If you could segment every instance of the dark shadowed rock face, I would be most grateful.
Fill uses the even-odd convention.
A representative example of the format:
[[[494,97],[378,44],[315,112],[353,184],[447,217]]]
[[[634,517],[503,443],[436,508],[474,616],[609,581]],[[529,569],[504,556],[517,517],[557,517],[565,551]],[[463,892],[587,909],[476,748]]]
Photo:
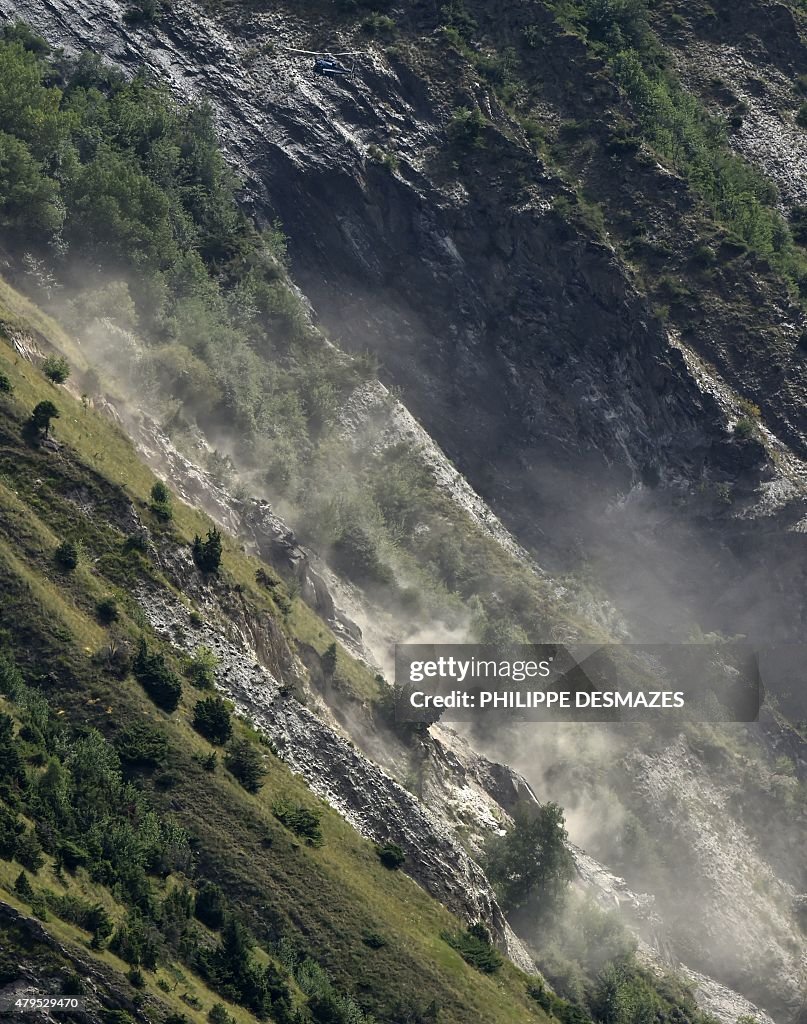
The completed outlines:
[[[481,105],[509,132],[508,120],[458,66],[454,82],[436,79],[428,85],[409,68],[373,54],[347,84],[315,80],[305,62],[277,51],[243,67],[245,49],[262,40],[303,42],[308,29],[282,14],[259,14],[248,21],[249,38],[229,36],[203,16],[182,8],[153,28],[126,28],[120,4],[0,0],[0,14],[25,16],[51,40],[72,50],[90,45],[129,69],[143,62],[171,80],[182,96],[212,99],[233,158],[248,175],[250,198],[263,218],[278,214],[289,233],[295,270],[324,324],[350,348],[378,350],[390,378],[404,387],[407,399],[439,442],[494,497],[510,493],[531,508],[544,489],[529,482],[531,469],[581,464],[612,493],[649,473],[696,475],[721,432],[715,409],[697,393],[676,354],[670,352],[662,327],[639,298],[611,250],[583,225],[561,218],[552,205],[571,194],[519,141],[490,126],[483,148],[454,153],[446,149],[444,128],[454,104]],[[367,154],[372,144],[396,154],[397,170],[388,169]]]
[[[657,491],[645,499],[661,517],[715,522],[715,509],[679,498],[730,481],[737,504],[729,515],[718,507],[715,556],[705,579],[701,560],[692,563],[684,600],[701,604],[695,617],[708,626],[727,626],[711,617],[716,596],[742,578],[743,563],[724,541],[736,535],[763,560],[766,542],[752,520],[737,518],[772,471],[759,445],[737,446],[727,431],[727,414],[710,390],[701,388],[648,301],[636,290],[631,273],[575,204],[573,192],[529,150],[521,134],[457,55],[449,58],[430,41],[434,12],[414,7],[423,47],[403,56],[369,48],[353,78],[336,82],[313,76],[307,58],[291,56],[283,46],[339,46],[341,28],[308,22],[298,9],[227,13],[227,30],[194,5],[177,7],[155,27],[126,27],[123,4],[58,0],[0,0],[0,15],[25,17],[53,42],[73,51],[89,45],[129,70],[144,63],[169,81],[181,96],[212,101],[230,156],[247,181],[245,199],[265,222],[278,215],[289,235],[293,270],[326,330],[347,348],[379,353],[386,382],[395,384],[430,434],[511,529],[547,563],[566,567],[570,550],[611,560],[618,549],[620,572],[643,534],[642,564],[653,558],[657,539],[645,523],[622,515],[615,500],[640,484]],[[685,216],[692,203],[680,181],[650,161],[637,162],[625,179],[602,149],[601,197],[653,219],[658,235],[687,238]],[[717,300],[709,300],[694,346],[742,394],[754,397],[756,380],[775,390],[776,372]],[[614,96],[576,40],[560,35],[547,73],[547,95],[567,104],[550,115],[599,114]],[[769,307],[774,323],[795,332],[788,304],[750,271],[724,291],[742,294],[744,308]],[[800,377],[795,376],[770,414],[772,430],[788,444],[802,447]],[[460,146],[447,140],[446,127],[456,106],[481,109],[490,120],[477,146]],[[668,552],[661,552],[655,572],[663,580],[668,570]],[[798,518],[794,512],[772,526],[777,533]],[[559,87],[571,75],[580,89]],[[548,19],[543,31],[558,32]]]

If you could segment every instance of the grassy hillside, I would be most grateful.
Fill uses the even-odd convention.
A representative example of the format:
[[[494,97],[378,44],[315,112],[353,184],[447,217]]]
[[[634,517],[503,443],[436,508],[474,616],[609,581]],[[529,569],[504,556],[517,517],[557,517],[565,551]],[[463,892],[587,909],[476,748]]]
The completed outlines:
[[[15,354],[7,336],[13,324],[50,330],[47,319],[26,323],[24,301],[4,289],[0,373],[7,389],[0,396],[0,638],[2,642],[2,712],[14,722],[0,772],[3,849],[0,870],[3,900],[18,908],[30,907],[59,939],[81,947],[119,973],[133,966],[131,995],[148,995],[195,1021],[218,1000],[240,1021],[249,1010],[278,1019],[324,1020],[427,1020],[434,1004],[442,1021],[541,1019],[545,1014],[528,994],[529,980],[507,963],[493,976],[474,971],[440,936],[461,927],[403,874],[382,868],[373,848],[305,788],[242,722],[233,722],[236,737],[258,751],[267,775],[255,795],[239,784],[192,725],[195,703],[203,697],[185,677],[189,667],[148,628],[135,596],[140,586],[155,587],[182,601],[159,569],[160,553],[184,547],[209,524],[175,500],[168,523],[148,508],[153,478],[119,431]],[[271,995],[255,995],[267,983],[236,981],[213,963],[220,937],[188,911],[204,881],[214,881],[223,891],[225,918],[244,922],[259,944],[249,963],[272,966]],[[275,616],[293,645],[295,614],[285,619],[253,582],[257,565],[225,538],[219,585],[239,590],[252,609]],[[173,713],[156,707],[137,680],[137,646],[141,638],[182,684],[181,700]],[[311,846],[281,824],[273,812],[280,798],[309,809],[320,822],[322,842]],[[23,436],[32,407],[46,400],[58,407],[50,438]],[[151,533],[145,549],[133,540],[132,509]],[[77,545],[76,568],[60,563],[57,550],[65,540]],[[112,598],[118,616],[108,624],[103,602]],[[12,860],[16,829],[24,839]],[[143,734],[129,735],[132,722],[143,725]],[[202,966],[198,950],[212,951]],[[23,864],[30,890],[19,879]]]

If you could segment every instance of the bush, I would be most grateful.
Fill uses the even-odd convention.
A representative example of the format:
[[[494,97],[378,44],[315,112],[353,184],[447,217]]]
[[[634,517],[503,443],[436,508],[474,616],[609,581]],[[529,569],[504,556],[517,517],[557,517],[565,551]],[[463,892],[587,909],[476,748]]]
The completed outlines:
[[[0,371],[0,393],[9,394],[13,394],[13,386],[9,378],[4,372]]]
[[[749,417],[742,417],[735,423],[733,434],[736,439],[740,441],[745,441],[749,440],[754,436],[755,430],[755,425],[753,420]]]
[[[795,118],[796,122],[800,127],[807,128],[807,103],[802,103],[800,106]]]
[[[217,572],[220,566],[222,549],[221,534],[215,527],[207,533],[207,538],[204,542],[198,535],[195,536],[192,547],[192,553],[195,564],[202,572],[211,573]]]
[[[70,375],[70,368],[68,362],[64,357],[51,355],[47,357],[42,364],[42,370],[45,376],[53,383],[58,384],[64,384]]]
[[[223,746],[228,742],[232,734],[231,713],[226,703],[221,697],[213,696],[196,703],[194,711],[193,728],[213,744]]]
[[[187,659],[185,666],[185,675],[196,688],[204,690],[212,689],[215,682],[215,671],[219,661],[209,648],[200,646],[193,655]]]
[[[294,802],[286,800],[282,800],[275,803],[272,808],[273,815],[287,828],[305,840],[310,846],[321,846],[324,842],[320,825],[321,813]]]
[[[126,11],[124,15],[124,21],[128,24],[132,25],[157,23],[161,20],[164,14],[164,3],[160,0],[136,0]]]
[[[225,910],[225,902],[223,893],[219,886],[210,882],[205,882],[201,887],[196,897],[194,912],[197,919],[213,930],[218,930],[224,924]]]
[[[503,959],[492,945],[490,935],[486,927],[479,921],[462,933],[443,932],[440,937],[459,953],[466,962],[480,972],[490,974],[497,972],[502,965]]]
[[[79,553],[77,545],[70,541],[64,541],[54,550],[54,559],[58,566],[62,569],[69,572],[73,571],[77,567],[79,558]]]
[[[263,783],[263,779],[267,773],[260,752],[247,740],[232,741],[225,756],[225,765],[227,769],[241,784],[248,792],[257,793]]]
[[[140,990],[146,987],[146,980],[142,970],[138,967],[131,967],[127,974],[127,979],[133,987]]]
[[[151,511],[161,519],[167,521],[171,519],[173,515],[170,492],[163,482],[157,480],[151,489],[150,496],[151,496],[150,507]]]
[[[182,690],[181,682],[166,664],[163,654],[149,652],[145,639],[141,638],[138,652],[132,667],[136,677],[156,705],[169,712],[174,711],[178,706]]]
[[[374,12],[363,20],[361,27],[364,33],[371,36],[380,36],[388,38],[394,35],[396,26],[392,18],[388,16]]]
[[[404,864],[405,860],[405,855],[402,849],[399,845],[392,843],[388,843],[383,846],[376,848],[376,852],[383,866],[390,870],[396,870]]]
[[[446,129],[449,140],[456,145],[463,147],[474,146],[479,147],[483,142],[483,131],[488,122],[486,118],[478,108],[471,109],[467,108],[456,108],[453,112]]]
[[[109,596],[99,600],[96,604],[96,616],[99,622],[104,625],[110,625],[119,620],[119,611],[117,603],[114,597]]]
[[[162,730],[145,722],[135,721],[123,728],[115,738],[114,745],[122,762],[132,765],[151,769],[163,766],[167,756],[169,747],[167,737]]]
[[[208,1013],[208,1021],[212,1024],[236,1024],[235,1019],[231,1014],[229,1014],[223,1004],[219,1003],[215,1003]]]

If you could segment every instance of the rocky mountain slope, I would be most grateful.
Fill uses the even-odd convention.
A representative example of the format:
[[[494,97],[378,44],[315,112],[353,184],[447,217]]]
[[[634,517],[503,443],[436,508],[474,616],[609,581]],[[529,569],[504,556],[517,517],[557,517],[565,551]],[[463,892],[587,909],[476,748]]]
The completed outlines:
[[[424,582],[412,567],[429,564],[451,597],[441,631],[468,633],[474,587],[444,555],[446,522],[486,573],[479,585],[489,621],[515,619],[529,636],[686,637],[695,629],[799,640],[803,619],[804,319],[793,239],[765,250],[760,229],[718,205],[703,183],[734,149],[779,187],[760,207],[755,193],[742,200],[764,223],[797,224],[801,177],[798,81],[803,31],[799,13],[784,4],[655,6],[633,26],[619,4],[412,4],[383,16],[328,5],[167,5],[158,19],[132,22],[127,5],[0,0],[2,16],[24,18],[52,44],[76,53],[88,47],[129,74],[145,65],[184,99],[211,101],[227,155],[246,181],[242,203],[264,226],[279,218],[288,237],[290,270],[318,327],[347,352],[377,354],[384,386],[372,378],[349,392],[334,424],[342,475],[330,484],[326,448],[318,472],[327,495],[404,450],[427,494],[386,524],[396,541],[392,597],[351,572],[311,527],[304,500],[256,477],[228,428],[203,427],[180,452],[163,428],[138,411],[138,362],[110,369],[110,388],[93,388],[95,405],[120,418],[147,462],[177,490],[296,582],[305,600],[352,653],[383,670],[391,639],[419,634],[429,612],[406,603]],[[482,917],[518,964],[529,965],[476,862],[485,838],[523,798],[559,799],[588,854],[578,854],[579,873],[600,901],[621,903],[652,964],[683,969],[721,1021],[748,1015],[795,1021],[803,1010],[804,959],[796,895],[806,887],[798,838],[803,824],[804,740],[773,706],[752,730],[704,730],[688,736],[563,735],[536,742],[522,733],[470,740],[524,772],[526,784],[438,728],[412,748],[380,722],[377,687],[356,676],[337,694],[322,685],[318,641],[306,661],[311,709],[270,698],[292,663],[254,625],[237,617],[224,629],[206,625],[203,637],[231,670],[218,684],[268,734],[282,758],[368,838],[419,850],[407,869],[426,890],[469,921]],[[714,117],[738,117],[714,145],[697,112],[681,127],[683,158],[649,127],[640,94],[617,57],[628,42],[651,69],[662,45],[669,74]],[[114,319],[52,343],[86,371],[129,343]],[[218,446],[231,452],[248,493],[272,501],[323,556],[308,553],[270,508],[230,492],[196,463]],[[188,611],[142,591],[139,602],[152,629],[191,651]],[[360,50],[352,78],[336,82],[317,78],[297,49]],[[160,568],[182,593],[194,593],[192,562],[171,554]],[[21,286],[35,286],[16,249],[7,266]],[[198,594],[225,623],[232,617],[207,590]],[[589,858],[592,853],[629,878],[623,882]],[[686,894],[680,894],[681,846],[686,849]],[[656,95],[656,124],[667,110]]]

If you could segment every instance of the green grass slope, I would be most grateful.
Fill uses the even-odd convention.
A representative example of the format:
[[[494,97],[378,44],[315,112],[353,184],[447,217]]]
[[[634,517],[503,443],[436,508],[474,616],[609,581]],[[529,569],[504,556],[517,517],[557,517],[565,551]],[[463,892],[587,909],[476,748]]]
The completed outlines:
[[[135,596],[139,586],[161,587],[179,602],[153,553],[175,550],[210,527],[201,515],[175,501],[173,518],[166,523],[148,508],[153,478],[117,427],[52,383],[13,350],[8,334],[21,329],[47,335],[56,327],[5,286],[0,299],[0,373],[11,389],[0,393],[0,694],[0,715],[10,715],[9,764],[0,756],[0,897],[5,904],[40,916],[48,933],[120,974],[134,968],[128,986],[138,1014],[154,1001],[198,1021],[219,1001],[237,1021],[256,1013],[276,1020],[489,1021],[541,1020],[545,1014],[528,994],[529,980],[508,963],[491,976],[473,970],[440,936],[460,924],[404,875],[382,867],[372,846],[306,789],[243,722],[233,721],[235,736],[259,752],[267,775],[258,793],[250,793],[211,755],[216,750],[192,728],[194,704],[203,696],[185,678],[178,707],[170,713],[152,703],[120,650],[135,652],[141,637],[176,679],[188,668],[150,631]],[[295,629],[328,640],[301,607],[285,618],[253,581],[258,566],[225,537],[219,585],[236,589],[252,609],[274,615],[292,646]],[[224,929],[242,922],[252,936],[227,954],[250,969],[239,978],[222,965],[220,929],[206,927],[189,908],[204,882],[215,882],[224,893]],[[304,807],[320,819],[322,844],[309,844],[282,825],[272,811],[281,798]],[[23,437],[32,408],[45,400],[59,408],[50,440]],[[59,564],[54,552],[65,539],[77,545],[78,564],[72,571]],[[149,529],[153,546],[143,549],[131,540],[132,509]],[[144,726],[138,761],[124,743],[131,725]],[[97,604],[113,597],[119,619],[105,626]]]

